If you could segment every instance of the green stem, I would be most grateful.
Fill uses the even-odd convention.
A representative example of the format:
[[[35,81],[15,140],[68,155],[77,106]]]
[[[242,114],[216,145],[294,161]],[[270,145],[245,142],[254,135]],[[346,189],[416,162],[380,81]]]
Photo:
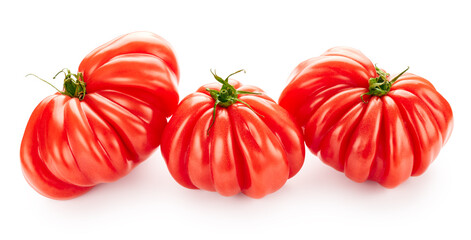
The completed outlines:
[[[410,68],[408,66],[404,71],[399,74],[393,79],[389,81],[388,79],[387,79],[390,75],[379,68],[375,65],[375,68],[378,75],[378,77],[369,79],[369,89],[368,87],[369,92],[364,93],[360,95],[361,99],[364,103],[366,103],[363,98],[364,95],[371,95],[380,97],[386,95],[390,90],[392,86],[399,78],[401,76]]]
[[[245,73],[245,69],[241,69],[227,76],[226,79],[223,79],[217,75],[215,71],[210,70],[215,79],[223,85],[219,91],[206,88],[210,95],[215,101],[213,112],[212,120],[207,132],[208,136],[210,130],[214,124],[216,117],[216,110],[217,106],[225,107],[226,108],[237,102],[239,102],[245,105],[255,113],[258,115],[263,117],[262,115],[258,114],[255,110],[250,107],[250,105],[243,101],[238,98],[238,94],[247,94],[260,95],[261,93],[242,91],[236,90],[233,86],[229,84],[229,77],[241,72]]]
[[[86,92],[86,84],[83,80],[83,75],[82,73],[72,74],[69,69],[65,68],[64,68],[56,74],[53,78],[54,80],[60,73],[64,73],[65,76],[64,81],[63,87],[63,91],[60,90],[53,85],[49,82],[41,78],[34,74],[27,74],[26,77],[31,75],[45,82],[51,86],[60,93],[64,95],[66,95],[73,98],[74,97],[78,98],[79,100],[83,100],[85,96]]]
[[[405,72],[409,70],[409,65],[404,71],[399,74],[393,79],[390,81],[391,85],[395,83],[397,79],[405,73]]]
[[[24,77],[33,76],[46,83],[52,87],[58,92],[64,94],[63,92],[59,90],[59,89],[49,82],[45,80],[34,74],[30,73],[31,74],[28,74]]]

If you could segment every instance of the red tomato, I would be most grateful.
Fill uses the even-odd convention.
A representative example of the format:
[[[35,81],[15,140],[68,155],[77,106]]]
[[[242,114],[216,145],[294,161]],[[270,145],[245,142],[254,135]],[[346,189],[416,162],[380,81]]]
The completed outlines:
[[[150,32],[135,32],[117,38],[97,48],[84,58],[80,65],[78,75],[63,71],[66,75],[64,90],[46,98],[36,107],[29,120],[22,141],[20,154],[23,172],[28,183],[42,195],[55,199],[66,199],[78,196],[86,192],[99,183],[114,181],[125,175],[137,165],[148,157],[160,144],[162,132],[166,124],[166,118],[170,116],[177,107],[179,98],[177,88],[179,75],[176,59],[169,44],[162,38]]]
[[[281,188],[289,178],[293,177],[300,169],[304,161],[304,144],[300,128],[296,125],[288,113],[258,88],[251,86],[244,86],[236,80],[223,80],[214,74],[219,83],[208,84],[201,87],[195,92],[183,99],[163,132],[161,151],[171,174],[178,183],[187,188],[215,191],[225,196],[230,196],[241,192],[253,198],[260,198]]]
[[[450,136],[453,126],[453,116],[451,107],[428,80],[406,72],[393,77],[373,65],[370,60],[359,51],[351,48],[337,47],[329,50],[319,57],[306,60],[297,66],[289,78],[289,83],[280,96],[279,104],[291,113],[299,125],[303,127],[307,147],[324,162],[339,171],[345,172],[346,177],[358,182],[373,180],[388,188],[393,188],[412,176],[418,176],[424,172],[437,155]]]

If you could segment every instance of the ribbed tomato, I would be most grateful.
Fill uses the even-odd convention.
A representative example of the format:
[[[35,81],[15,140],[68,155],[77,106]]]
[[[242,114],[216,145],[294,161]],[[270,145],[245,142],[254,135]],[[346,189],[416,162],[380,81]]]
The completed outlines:
[[[135,32],[117,38],[99,47],[86,56],[81,63],[77,75],[65,70],[64,90],[48,97],[41,101],[32,114],[26,128],[22,141],[20,154],[23,172],[28,183],[37,191],[45,196],[56,199],[67,199],[81,195],[99,183],[114,181],[125,175],[138,164],[147,158],[160,145],[162,132],[169,117],[177,107],[179,98],[177,88],[179,74],[175,56],[168,42],[153,33],[145,32]]]
[[[389,188],[395,187],[410,177],[422,174],[436,157],[450,136],[453,126],[453,114],[449,103],[441,96],[430,82],[423,78],[405,71],[394,77],[373,65],[369,59],[356,49],[340,47],[329,50],[320,56],[306,60],[297,66],[289,78],[289,83],[280,96],[279,104],[291,113],[299,125],[303,127],[305,140],[308,148],[324,162],[337,170],[344,172],[346,176],[355,181],[362,182],[369,179]]]
[[[244,85],[235,80],[223,79],[214,74],[219,83],[205,85],[183,99],[164,131],[161,151],[171,174],[177,182],[187,188],[214,191],[226,196],[234,195],[240,192],[254,198],[260,198],[281,188],[289,178],[293,177],[302,167],[304,159],[304,145],[301,130],[294,122],[286,110],[281,107],[256,87]]]

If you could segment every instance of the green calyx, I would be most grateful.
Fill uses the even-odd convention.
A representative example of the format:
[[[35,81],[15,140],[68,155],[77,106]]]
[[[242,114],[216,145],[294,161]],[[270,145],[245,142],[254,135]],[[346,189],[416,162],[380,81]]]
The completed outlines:
[[[64,73],[65,77],[64,80],[63,89],[62,91],[57,88],[53,85],[47,81],[33,74],[29,74],[25,76],[29,76],[31,75],[45,82],[51,86],[55,89],[60,93],[68,96],[74,98],[78,98],[79,100],[83,100],[85,96],[86,92],[86,84],[83,80],[83,75],[82,73],[72,74],[70,70],[66,68],[64,68],[56,74],[53,78],[54,80],[60,73]]]
[[[363,98],[364,95],[370,95],[377,96],[379,97],[387,94],[390,90],[395,81],[406,72],[409,68],[408,66],[404,71],[399,74],[393,79],[389,81],[387,78],[391,75],[390,74],[385,72],[379,68],[375,65],[375,68],[378,75],[378,77],[369,79],[369,89],[368,87],[369,92],[360,95],[361,99],[364,103],[366,103]]]
[[[245,69],[241,69],[227,76],[226,79],[223,79],[216,74],[216,71],[211,71],[212,74],[217,81],[222,84],[220,91],[207,88],[205,90],[209,92],[211,97],[215,100],[213,111],[212,121],[210,126],[207,131],[208,136],[209,132],[215,121],[216,114],[216,110],[217,106],[225,107],[226,108],[237,102],[239,102],[245,105],[258,115],[262,116],[251,108],[247,103],[237,97],[240,94],[247,94],[260,95],[261,93],[242,91],[236,90],[233,86],[229,84],[229,77],[241,72],[245,73]]]

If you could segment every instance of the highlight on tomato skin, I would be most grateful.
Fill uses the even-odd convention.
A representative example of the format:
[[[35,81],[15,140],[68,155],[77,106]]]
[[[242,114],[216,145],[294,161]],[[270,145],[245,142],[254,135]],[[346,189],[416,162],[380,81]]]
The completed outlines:
[[[288,112],[281,107],[258,88],[253,86],[243,85],[238,81],[227,78],[222,80],[214,71],[214,76],[218,82],[205,85],[183,99],[163,132],[161,151],[172,177],[181,185],[187,188],[214,191],[224,196],[230,196],[241,193],[253,198],[261,198],[281,188],[289,178],[293,177],[303,165],[305,152],[301,129],[295,124]]]
[[[387,188],[394,188],[411,177],[423,174],[436,157],[449,138],[453,128],[453,113],[450,105],[428,80],[408,72],[409,68],[396,75],[391,75],[375,65],[360,51],[349,47],[334,47],[318,57],[309,59],[299,64],[290,75],[288,84],[280,96],[278,104],[291,113],[298,125],[302,127],[305,141],[310,151],[326,164],[341,172],[354,181],[361,182],[368,180],[375,181]]]
[[[70,199],[82,195],[98,184],[115,181],[124,176],[145,159],[160,145],[162,132],[167,122],[167,117],[171,116],[178,105],[179,98],[177,88],[179,80],[179,71],[175,55],[169,43],[158,35],[148,32],[133,32],[119,37],[95,49],[82,60],[77,73],[73,73],[67,69],[61,70],[55,77],[64,75],[64,85],[62,90],[55,88],[58,92],[42,100],[32,114],[27,124],[20,148],[20,155],[22,170],[27,182],[39,193],[51,199]]]

